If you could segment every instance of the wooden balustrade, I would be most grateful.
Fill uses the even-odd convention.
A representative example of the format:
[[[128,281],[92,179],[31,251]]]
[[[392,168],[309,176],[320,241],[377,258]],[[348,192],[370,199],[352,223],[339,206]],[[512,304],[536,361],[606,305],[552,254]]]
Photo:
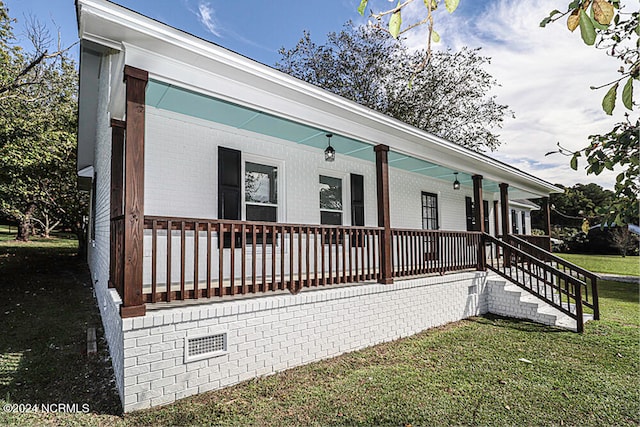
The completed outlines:
[[[394,277],[401,277],[435,273],[442,273],[474,268],[478,267],[478,249],[483,234],[479,232],[445,231],[431,230],[392,229],[392,261]]]
[[[551,252],[551,239],[549,235],[528,235],[519,234],[515,235],[508,235],[513,236],[525,241],[531,244],[548,252]]]
[[[148,303],[260,293],[287,290],[295,294],[303,288],[381,280],[382,238],[383,229],[379,227],[353,227],[295,224],[146,216],[144,221],[143,302]],[[391,229],[391,261],[393,278],[458,271],[477,267],[482,234],[478,232]],[[122,296],[125,285],[122,275],[123,253],[117,242],[122,241],[122,218],[113,220],[111,271],[112,284]]]
[[[370,227],[346,227],[182,218],[145,217],[145,260],[143,293],[145,302],[167,301],[284,290],[296,293],[303,288],[375,280],[379,279],[380,241],[381,229]]]
[[[600,319],[597,283],[598,276],[590,271],[571,263],[551,253],[528,239],[523,239],[523,235],[508,235],[503,239],[511,245],[525,252],[548,265],[577,279],[582,283],[582,288],[581,292],[583,305],[593,310],[593,314],[595,321]],[[536,237],[548,237],[546,236],[533,236]]]
[[[489,244],[487,251],[486,266],[491,270],[508,279],[512,282],[534,294],[559,310],[576,320],[577,332],[583,332],[583,307],[584,303],[583,294],[585,283],[579,279],[504,241],[484,233],[484,241]],[[510,255],[505,257],[505,253]]]

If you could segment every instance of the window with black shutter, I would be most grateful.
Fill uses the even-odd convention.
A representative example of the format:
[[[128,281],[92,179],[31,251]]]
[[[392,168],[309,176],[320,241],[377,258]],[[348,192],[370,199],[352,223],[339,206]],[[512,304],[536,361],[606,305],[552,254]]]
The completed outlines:
[[[512,232],[512,234],[519,234],[518,223],[518,218],[517,213],[515,209],[512,209],[511,212]]]
[[[474,231],[475,229],[474,203],[471,197],[465,197],[466,211],[466,227],[467,231]]]
[[[521,223],[522,233],[523,235],[526,234],[526,230],[525,213],[523,210],[521,213]]]

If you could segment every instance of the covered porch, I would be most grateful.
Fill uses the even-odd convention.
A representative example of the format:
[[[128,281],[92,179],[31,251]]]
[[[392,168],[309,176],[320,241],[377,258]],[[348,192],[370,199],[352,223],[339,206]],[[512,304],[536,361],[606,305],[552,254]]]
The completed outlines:
[[[145,141],[150,131],[145,121],[149,109],[183,115],[289,141],[312,149],[321,154],[326,145],[325,130],[308,124],[297,122],[155,80],[150,80],[147,71],[125,66],[127,121],[112,120],[110,226],[111,245],[109,286],[115,288],[122,298],[121,313],[122,318],[145,315],[146,304],[237,295],[258,294],[286,290],[296,293],[305,288],[367,282],[392,283],[394,279],[469,270],[485,271],[486,255],[483,233],[509,235],[509,197],[527,198],[544,194],[496,180],[501,174],[486,179],[479,172],[493,168],[495,161],[476,153],[456,167],[456,158],[447,158],[437,153],[427,161],[423,148],[411,154],[398,147],[376,144],[335,132],[333,144],[338,156],[370,162],[375,178],[376,226],[354,225],[353,211],[351,226],[228,219],[218,211],[219,218],[149,214],[145,210],[145,193],[150,189],[145,184]],[[454,192],[461,187],[472,188],[471,210],[467,212],[467,230],[441,230],[438,224],[431,227],[422,218],[423,229],[392,227],[391,206],[394,190],[390,188],[390,169],[442,182]],[[489,222],[488,203],[483,194],[500,195],[493,203],[493,225]],[[548,236],[536,236],[537,245],[547,246]],[[548,197],[541,206],[548,222],[549,214]],[[469,169],[470,164],[477,165],[478,174]],[[525,181],[515,174],[517,185]]]

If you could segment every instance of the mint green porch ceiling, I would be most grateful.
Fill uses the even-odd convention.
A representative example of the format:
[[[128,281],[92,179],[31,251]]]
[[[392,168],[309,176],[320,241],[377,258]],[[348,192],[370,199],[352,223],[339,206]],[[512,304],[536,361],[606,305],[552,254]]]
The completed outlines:
[[[270,136],[324,150],[327,145],[326,133],[333,133],[332,129],[320,129],[298,123],[192,91],[166,83],[150,79],[147,86],[146,102],[149,106],[261,134]],[[455,170],[390,150],[389,155],[389,166],[395,168],[423,175],[432,178],[453,182]],[[375,162],[375,154],[372,145],[334,133],[331,142],[337,153],[368,161]],[[485,179],[483,183],[483,190],[487,192],[499,192],[498,184]],[[472,179],[470,174],[459,172],[458,179],[462,185],[472,186]]]

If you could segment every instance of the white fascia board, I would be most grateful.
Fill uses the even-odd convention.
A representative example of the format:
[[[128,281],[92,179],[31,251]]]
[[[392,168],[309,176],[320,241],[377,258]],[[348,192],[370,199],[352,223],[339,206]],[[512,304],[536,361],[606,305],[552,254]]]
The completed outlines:
[[[509,166],[445,140],[278,71],[213,44],[103,0],[79,0],[81,20],[86,16],[91,20],[92,36],[108,40],[121,40],[125,46],[126,64],[147,70],[152,77],[235,103],[372,144],[385,144],[395,151],[433,162],[461,172],[480,175],[495,182],[504,182],[528,192],[543,195],[562,190],[547,182]]]

